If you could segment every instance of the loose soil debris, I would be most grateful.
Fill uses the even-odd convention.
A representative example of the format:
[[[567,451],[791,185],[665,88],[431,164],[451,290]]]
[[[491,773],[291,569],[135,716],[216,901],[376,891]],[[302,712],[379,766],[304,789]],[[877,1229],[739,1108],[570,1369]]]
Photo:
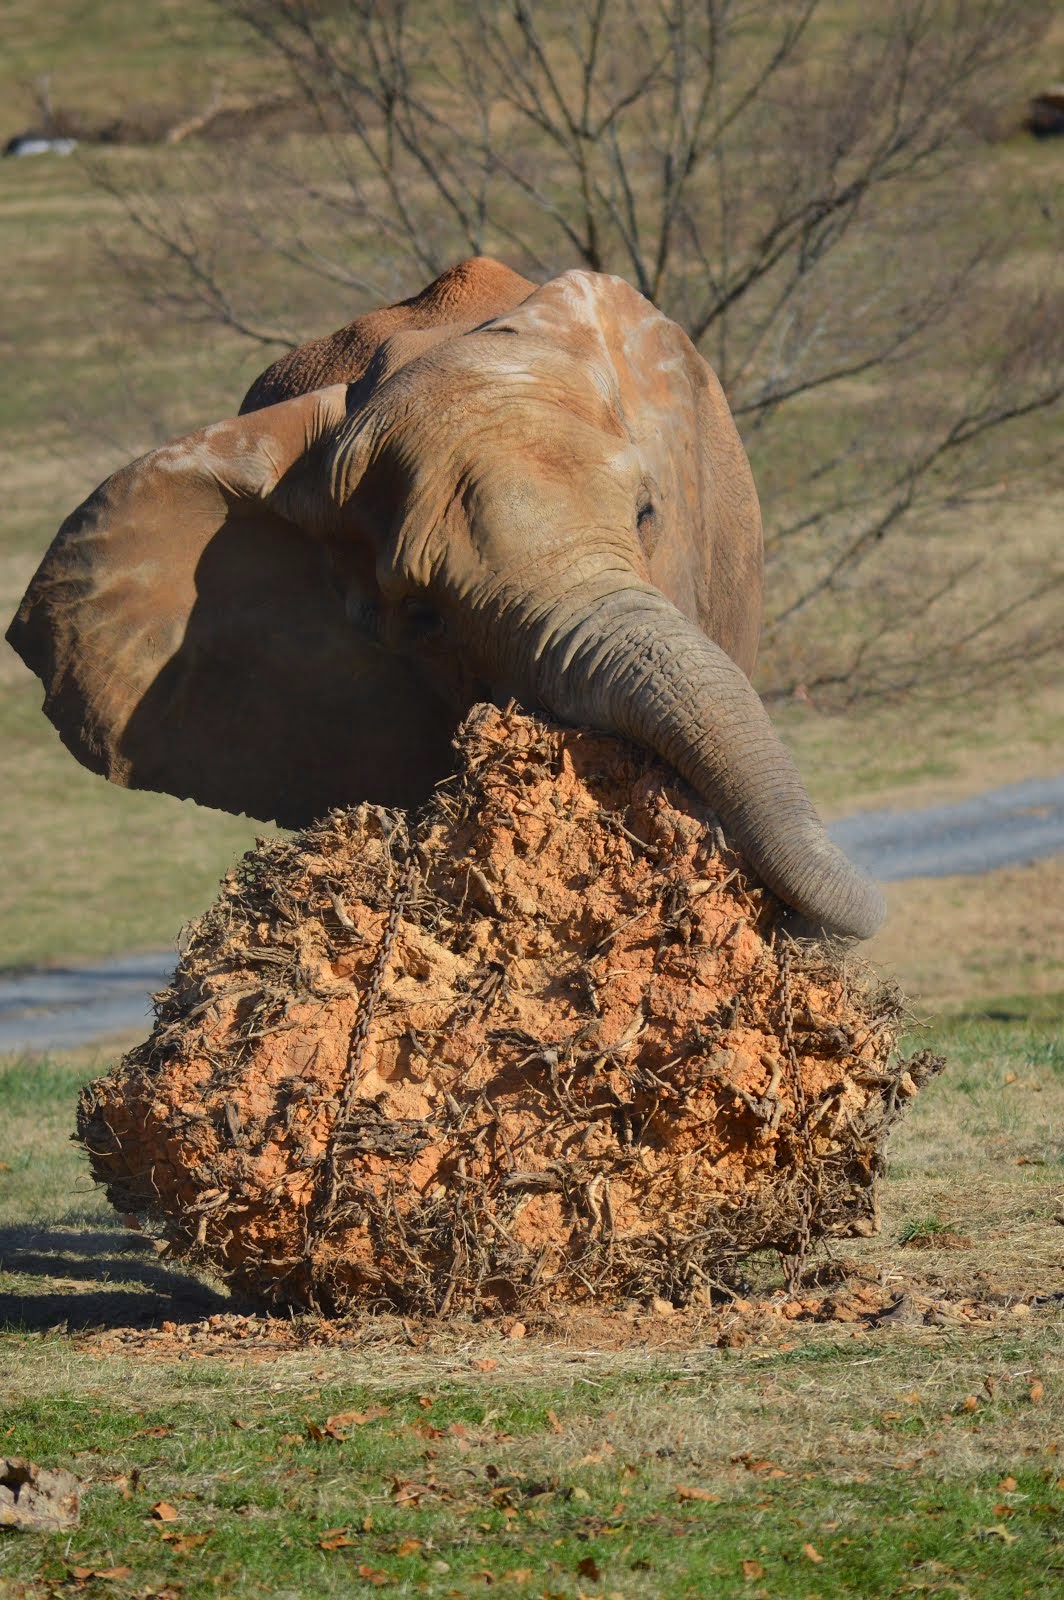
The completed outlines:
[[[23,1532],[54,1532],[77,1527],[80,1513],[79,1482],[72,1474],[60,1469],[46,1469],[23,1457],[0,1458],[0,1528]]]
[[[517,712],[478,707],[458,735],[460,770],[418,822],[371,805],[334,813],[295,839],[266,838],[227,876],[219,899],[193,928],[150,1038],[81,1095],[77,1130],[116,1209],[160,1222],[171,1245],[266,1303],[332,1312],[368,1305],[416,1314],[534,1312],[560,1300],[589,1304],[658,1297],[673,1307],[712,1303],[750,1252],[772,1246],[799,1267],[813,1239],[873,1233],[884,1136],[941,1058],[892,1059],[902,1000],[839,950],[795,944],[782,930],[782,907],[750,881],[700,800],[653,757],[601,735],[552,727]]]

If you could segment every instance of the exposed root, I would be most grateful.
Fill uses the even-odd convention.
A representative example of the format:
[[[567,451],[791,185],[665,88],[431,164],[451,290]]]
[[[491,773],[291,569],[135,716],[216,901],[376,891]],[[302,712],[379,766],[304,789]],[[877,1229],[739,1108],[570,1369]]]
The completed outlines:
[[[656,1295],[681,1305],[731,1281],[743,1256],[769,1246],[784,1254],[795,1282],[812,1241],[875,1231],[875,1187],[886,1132],[939,1059],[891,1060],[902,1003],[848,954],[794,944],[778,931],[778,906],[748,879],[697,798],[650,757],[610,739],[482,706],[459,735],[460,770],[413,829],[405,816],[368,806],[333,814],[295,840],[265,839],[228,874],[218,900],[194,927],[149,1039],[81,1096],[78,1131],[116,1208],[157,1218],[174,1245],[267,1302],[337,1311],[358,1302],[424,1313],[518,1309]]]

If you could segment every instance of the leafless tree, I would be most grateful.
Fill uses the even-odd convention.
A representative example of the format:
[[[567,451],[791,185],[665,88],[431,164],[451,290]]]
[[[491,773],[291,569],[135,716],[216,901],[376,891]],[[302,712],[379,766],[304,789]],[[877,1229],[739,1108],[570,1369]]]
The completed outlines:
[[[955,683],[1024,663],[1060,642],[1051,604],[1062,580],[1049,548],[985,537],[986,528],[1023,522],[1013,463],[1020,451],[1025,483],[1047,472],[1048,417],[1064,391],[1062,288],[1047,281],[1054,253],[1042,243],[1043,273],[1015,271],[1015,238],[1000,249],[979,203],[979,169],[988,152],[978,133],[1049,14],[1036,0],[886,0],[866,22],[831,0],[353,0],[223,0],[286,75],[309,132],[285,143],[203,147],[203,175],[132,191],[126,179],[100,169],[133,218],[145,248],[124,259],[159,307],[224,324],[265,347],[289,344],[421,284],[462,254],[491,253],[540,278],[571,265],[621,273],[685,328],[717,370],[743,432],[763,496],[770,581],[762,689],[845,699]],[[1037,250],[1042,217],[1022,219]]]

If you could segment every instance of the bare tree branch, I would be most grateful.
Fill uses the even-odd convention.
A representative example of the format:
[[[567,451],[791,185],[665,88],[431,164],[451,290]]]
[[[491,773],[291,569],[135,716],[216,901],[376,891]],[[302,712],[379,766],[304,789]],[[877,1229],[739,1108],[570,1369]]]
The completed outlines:
[[[969,192],[971,104],[987,102],[1044,29],[1051,8],[1041,0],[886,0],[845,28],[826,0],[469,0],[218,0],[287,78],[318,132],[290,148],[249,144],[191,200],[164,186],[135,194],[119,171],[99,166],[97,180],[121,202],[143,247],[114,261],[168,314],[225,326],[258,345],[289,344],[401,289],[412,290],[464,253],[495,252],[536,277],[573,265],[623,273],[712,357],[750,451],[764,504],[771,593],[779,598],[766,626],[766,687],[784,693],[796,650],[823,661],[805,680],[845,696],[891,692],[919,660],[944,684],[949,661],[1014,663],[1052,587],[1046,571],[1007,581],[993,608],[966,612],[958,598],[985,580],[966,554],[929,575],[914,561],[895,579],[884,551],[912,551],[928,518],[964,552],[972,495],[999,472],[1007,441],[1061,403],[1064,360],[1064,286],[1035,295],[1014,284],[1003,316],[999,257]],[[308,310],[295,315],[226,245],[235,239],[296,275]],[[898,644],[898,616],[942,618],[956,601],[959,614],[908,657]]]

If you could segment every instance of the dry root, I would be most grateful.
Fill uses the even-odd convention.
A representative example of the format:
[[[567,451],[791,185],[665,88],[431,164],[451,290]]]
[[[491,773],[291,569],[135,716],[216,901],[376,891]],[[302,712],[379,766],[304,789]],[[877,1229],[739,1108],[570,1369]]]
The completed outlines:
[[[728,1280],[741,1257],[766,1246],[800,1259],[814,1239],[872,1233],[884,1135],[938,1059],[891,1060],[902,1003],[839,951],[796,946],[779,931],[780,906],[750,882],[697,798],[649,756],[609,739],[482,706],[459,734],[460,769],[412,833],[406,816],[369,806],[333,814],[294,840],[264,839],[226,878],[219,899],[193,929],[150,1038],[81,1095],[78,1132],[115,1207],[157,1219],[174,1245],[264,1302],[336,1310],[363,1303],[424,1312],[534,1308],[561,1297],[580,1302],[657,1294],[681,1304]]]

